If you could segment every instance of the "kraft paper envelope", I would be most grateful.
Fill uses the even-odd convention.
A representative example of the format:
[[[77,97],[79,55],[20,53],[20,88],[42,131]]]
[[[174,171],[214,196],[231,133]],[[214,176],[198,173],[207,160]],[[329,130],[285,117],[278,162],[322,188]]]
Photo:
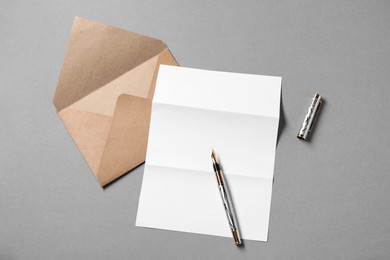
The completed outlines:
[[[145,161],[151,109],[151,101],[153,96],[159,64],[178,65],[168,48],[162,41],[82,18],[76,17],[74,21],[67,49],[53,102],[62,121],[100,184],[104,186]]]

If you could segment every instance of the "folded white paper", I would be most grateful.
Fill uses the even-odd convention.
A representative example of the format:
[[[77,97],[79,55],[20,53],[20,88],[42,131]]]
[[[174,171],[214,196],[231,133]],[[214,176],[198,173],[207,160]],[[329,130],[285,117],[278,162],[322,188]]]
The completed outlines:
[[[216,151],[226,176],[241,233],[243,239],[267,241],[276,144],[279,118],[281,78],[277,77],[221,72],[161,65],[159,71],[153,103],[145,168],[137,215],[136,226],[146,227],[230,237],[231,233],[220,196],[211,161],[211,148]]]

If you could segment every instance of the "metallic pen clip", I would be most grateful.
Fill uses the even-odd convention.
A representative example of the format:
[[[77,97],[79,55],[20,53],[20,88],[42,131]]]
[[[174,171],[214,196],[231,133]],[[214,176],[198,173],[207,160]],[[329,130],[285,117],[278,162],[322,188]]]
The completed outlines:
[[[298,138],[302,140],[308,140],[309,135],[311,132],[318,116],[321,107],[323,102],[323,98],[318,94],[315,94],[309,107],[306,115],[303,122],[298,134],[297,137]]]

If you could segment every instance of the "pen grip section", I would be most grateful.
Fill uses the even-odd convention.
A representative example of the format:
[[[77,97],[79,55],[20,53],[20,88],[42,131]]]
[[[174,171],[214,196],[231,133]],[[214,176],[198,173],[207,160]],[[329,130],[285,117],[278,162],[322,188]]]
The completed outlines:
[[[224,185],[225,183],[225,182],[224,178],[223,173],[219,165],[219,163],[214,163],[213,166],[215,174],[217,179],[218,185]]]

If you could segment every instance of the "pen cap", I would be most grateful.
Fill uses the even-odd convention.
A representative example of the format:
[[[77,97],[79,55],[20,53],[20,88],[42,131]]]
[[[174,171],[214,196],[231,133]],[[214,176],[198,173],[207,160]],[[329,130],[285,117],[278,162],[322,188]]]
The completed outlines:
[[[302,140],[308,140],[308,138],[312,130],[314,125],[320,109],[322,105],[323,101],[322,97],[318,93],[314,95],[314,96],[309,107],[306,115],[303,122],[298,134],[297,137],[298,138]]]

